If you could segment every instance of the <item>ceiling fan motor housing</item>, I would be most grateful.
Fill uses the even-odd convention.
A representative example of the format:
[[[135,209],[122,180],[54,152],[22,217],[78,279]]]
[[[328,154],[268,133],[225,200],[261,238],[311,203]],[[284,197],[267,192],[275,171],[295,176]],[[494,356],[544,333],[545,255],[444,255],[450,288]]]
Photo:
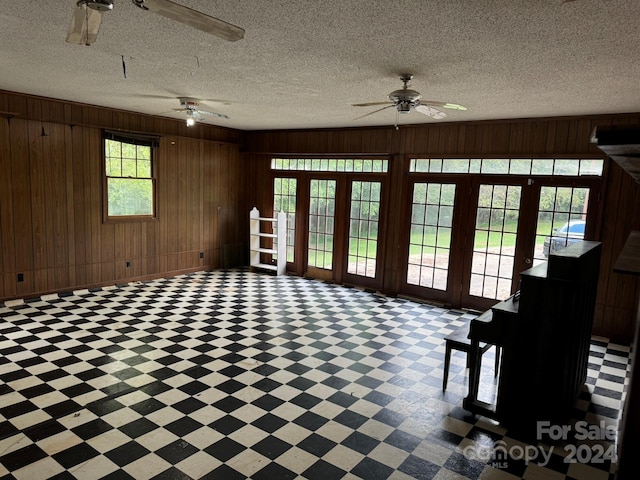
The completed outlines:
[[[397,106],[397,110],[399,113],[406,114],[410,113],[412,107],[415,107],[419,105],[419,99],[421,98],[421,94],[413,89],[404,88],[391,92],[387,97]]]

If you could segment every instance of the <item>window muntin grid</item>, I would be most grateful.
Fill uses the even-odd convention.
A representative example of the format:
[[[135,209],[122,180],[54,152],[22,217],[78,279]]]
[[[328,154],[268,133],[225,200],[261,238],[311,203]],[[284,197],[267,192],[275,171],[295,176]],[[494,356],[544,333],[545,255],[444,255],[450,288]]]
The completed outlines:
[[[310,197],[309,220],[308,258],[307,263],[309,266],[323,269],[332,269],[334,230],[335,204],[335,197],[336,181],[332,180],[312,179],[310,183],[311,191]]]
[[[583,240],[586,224],[589,193],[589,188],[581,187],[563,187],[541,186],[536,229],[536,237],[534,255],[534,265],[546,260],[549,254],[565,247],[576,241]]]
[[[507,298],[511,292],[521,194],[522,186],[504,185],[480,185],[479,190],[472,260],[472,264],[469,293],[475,296],[500,300]]]
[[[105,197],[107,217],[119,218],[132,217],[154,217],[154,186],[152,162],[152,142],[140,142],[134,139],[129,143],[123,138],[116,138],[104,138],[106,191]]]
[[[423,159],[415,158],[410,160],[410,172],[415,173],[425,172],[423,173],[476,174],[501,174],[534,176],[538,175],[553,176],[602,176],[604,164],[604,159],[584,159],[572,158],[564,159],[542,158],[531,158],[465,159]]]
[[[294,262],[295,229],[295,223],[297,184],[297,179],[293,178],[284,178],[278,177],[274,179],[274,215],[277,215],[279,211],[284,211],[287,215],[287,262]],[[277,243],[274,239],[274,248],[276,248]],[[276,253],[273,258],[278,258]]]
[[[271,158],[271,170],[309,171],[324,172],[352,172],[375,173],[383,173],[387,172],[388,166],[388,161],[384,159],[357,159],[335,158]]]
[[[375,278],[376,267],[380,205],[381,182],[353,181],[352,184],[350,214],[350,224],[348,246],[348,262],[347,273]]]
[[[447,290],[451,236],[456,188],[456,184],[424,183],[414,183],[407,274],[406,283],[441,290]]]

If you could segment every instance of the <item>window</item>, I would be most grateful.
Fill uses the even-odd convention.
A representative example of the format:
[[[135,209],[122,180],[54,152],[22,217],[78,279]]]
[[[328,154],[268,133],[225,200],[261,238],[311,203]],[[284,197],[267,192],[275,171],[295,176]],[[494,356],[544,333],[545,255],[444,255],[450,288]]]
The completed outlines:
[[[584,239],[590,191],[587,187],[567,187],[541,186],[536,232],[536,246],[534,258],[534,263],[537,264],[545,260],[552,253]]]
[[[382,173],[387,172],[388,164],[388,160],[378,159],[353,159],[305,158],[298,159],[292,158],[272,158],[271,166],[272,170],[287,170],[337,172],[359,172]]]
[[[104,138],[105,154],[105,190],[104,202],[105,218],[109,219],[138,218],[155,218],[155,184],[153,158],[153,149],[157,144],[157,140],[153,138],[105,132]]]
[[[600,159],[576,159],[572,158],[564,159],[537,158],[533,159],[513,159],[503,158],[501,159],[411,159],[410,166],[410,172],[415,173],[425,172],[432,173],[441,173],[464,174],[471,173],[492,174],[567,176],[602,176],[604,161]]]

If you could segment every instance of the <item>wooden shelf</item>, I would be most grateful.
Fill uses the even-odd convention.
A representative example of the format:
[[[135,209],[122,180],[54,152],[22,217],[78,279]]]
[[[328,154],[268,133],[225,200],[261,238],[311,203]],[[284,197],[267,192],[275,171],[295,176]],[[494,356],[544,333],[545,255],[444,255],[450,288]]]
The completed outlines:
[[[287,219],[286,214],[282,211],[275,217],[261,217],[259,211],[254,207],[250,212],[249,218],[250,222],[250,245],[249,249],[250,257],[250,267],[274,271],[279,275],[286,274],[286,235],[287,229],[286,225]],[[270,233],[262,230],[261,227],[262,222],[271,223],[273,229],[278,233]],[[267,263],[263,260],[265,256],[271,256],[272,262],[275,255],[275,263]]]
[[[259,262],[257,263],[251,265],[251,266],[256,268],[260,268],[268,270],[277,271],[278,269],[277,265],[261,263]]]
[[[277,254],[277,250],[276,249],[262,248],[251,248],[250,250],[253,252],[258,252],[266,254]]]

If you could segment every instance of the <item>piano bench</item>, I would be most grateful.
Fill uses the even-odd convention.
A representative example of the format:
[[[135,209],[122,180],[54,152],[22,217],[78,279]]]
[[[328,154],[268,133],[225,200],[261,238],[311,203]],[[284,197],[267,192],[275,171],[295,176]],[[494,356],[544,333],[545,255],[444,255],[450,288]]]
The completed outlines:
[[[443,392],[446,388],[448,378],[451,353],[453,349],[465,352],[467,353],[467,368],[469,368],[473,357],[470,353],[472,349],[471,341],[468,337],[469,331],[468,325],[451,333],[445,337],[445,359],[443,379]],[[501,347],[496,345],[495,362],[495,366],[494,377],[498,375],[501,351]],[[481,356],[494,345],[488,343],[480,343],[480,356]]]

